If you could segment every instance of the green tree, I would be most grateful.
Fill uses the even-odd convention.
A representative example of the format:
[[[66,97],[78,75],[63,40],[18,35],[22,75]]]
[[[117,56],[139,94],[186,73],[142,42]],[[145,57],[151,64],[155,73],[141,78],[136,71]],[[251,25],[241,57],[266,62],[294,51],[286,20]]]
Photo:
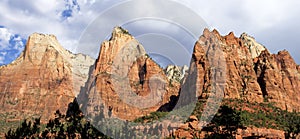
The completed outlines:
[[[240,127],[241,127],[241,123],[240,112],[227,106],[221,106],[221,107],[218,112],[219,114],[214,117],[212,121],[212,123],[216,125],[217,127],[220,126],[225,126],[225,129],[226,133],[232,135],[234,131]]]
[[[283,118],[284,120],[283,125],[286,132],[286,134],[288,138],[292,138],[295,139],[296,137],[300,132],[300,118],[299,113],[295,112],[296,111],[290,112],[284,111]]]
[[[5,138],[10,139],[23,138],[38,137],[38,135],[40,131],[40,118],[37,118],[33,123],[30,121],[25,120],[22,122],[20,127],[19,127],[15,130],[11,130],[11,129],[5,134]]]
[[[71,103],[69,104],[68,109],[65,115],[63,114],[58,110],[54,113],[55,117],[54,119],[50,119],[48,123],[47,123],[45,128],[42,132],[41,129],[40,118],[36,119],[33,123],[30,121],[24,120],[20,126],[15,130],[10,130],[5,134],[5,138],[11,139],[22,138],[82,138],[86,139],[101,138],[109,138],[95,128],[90,124],[88,120],[85,119],[83,114],[79,108],[76,99]]]

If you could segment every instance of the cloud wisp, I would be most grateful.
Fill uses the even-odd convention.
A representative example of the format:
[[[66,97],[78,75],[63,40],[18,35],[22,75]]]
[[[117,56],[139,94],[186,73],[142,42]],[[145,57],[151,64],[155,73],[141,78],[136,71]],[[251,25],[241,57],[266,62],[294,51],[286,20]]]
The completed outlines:
[[[300,40],[295,36],[299,36],[300,26],[298,19],[300,12],[298,5],[300,5],[300,1],[292,0],[288,1],[272,0],[258,1],[260,0],[246,0],[242,1],[236,0],[221,1],[215,0],[208,1],[200,0],[173,0],[188,7],[204,19],[211,28],[217,28],[223,35],[233,30],[237,35],[246,32],[257,39],[257,41],[266,46],[271,52],[275,53],[279,50],[287,49],[292,55],[297,63],[300,63],[300,57],[297,53],[300,49]],[[72,0],[56,1],[52,0],[46,1],[35,1],[31,0],[27,1],[17,0],[4,0],[0,2],[0,26],[4,26],[8,29],[21,36],[21,38],[26,38],[31,34],[36,32],[56,35],[62,45],[70,51],[75,52],[82,33],[86,28],[90,24],[101,14],[113,7],[123,3],[128,2],[128,0],[114,0],[116,1],[104,0],[99,1],[93,0]],[[150,11],[154,11],[158,8],[160,8],[159,4],[152,1],[148,1],[142,4],[137,3],[136,7],[129,7],[121,13],[113,13],[107,14],[111,17],[106,17],[103,24],[113,23],[117,19],[132,16],[132,14],[146,14]],[[129,32],[135,32],[139,30],[130,27]],[[173,15],[176,16],[176,12],[181,12],[181,9],[175,9]],[[95,47],[99,47],[102,40],[99,40]],[[167,13],[159,13],[163,15],[171,16]],[[8,47],[8,43],[6,45],[1,47]],[[106,33],[106,30],[100,32]],[[106,29],[111,31],[111,28]]]
[[[17,58],[22,51],[23,51],[25,43],[26,43],[26,39],[25,39],[18,34],[15,34],[10,30],[3,26],[1,27],[0,28],[0,65],[6,64],[9,63]]]

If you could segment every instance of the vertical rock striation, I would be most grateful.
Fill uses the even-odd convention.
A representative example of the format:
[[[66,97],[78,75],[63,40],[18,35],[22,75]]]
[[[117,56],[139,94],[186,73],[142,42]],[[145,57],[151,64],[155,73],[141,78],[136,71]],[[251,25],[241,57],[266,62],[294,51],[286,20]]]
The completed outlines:
[[[6,120],[23,120],[24,118],[41,117],[42,121],[46,121],[51,117],[56,110],[60,110],[62,112],[66,112],[69,102],[73,101],[75,95],[75,91],[79,91],[81,86],[83,86],[87,78],[87,73],[83,70],[77,70],[80,68],[85,68],[89,67],[89,64],[92,64],[93,60],[87,56],[82,56],[81,54],[75,55],[72,54],[68,51],[61,47],[54,35],[47,35],[35,33],[29,37],[24,51],[15,61],[10,64],[0,67],[0,92],[1,112],[5,115],[7,115]]]
[[[213,85],[212,76],[212,71],[217,67],[223,67],[220,65],[212,66],[213,60],[217,57],[221,55],[223,56],[226,68],[225,76],[222,76],[226,82],[224,90],[224,98],[229,98],[244,99],[253,102],[263,102],[265,101],[274,102],[276,106],[290,111],[294,110],[299,111],[300,105],[299,85],[300,81],[299,74],[300,76],[299,67],[287,51],[282,51],[277,54],[270,54],[268,50],[263,46],[255,41],[253,37],[243,33],[240,38],[235,37],[232,32],[225,36],[221,36],[216,30],[210,31],[206,29],[195,45],[190,68],[186,83],[181,87],[188,86],[194,86],[188,83],[192,80],[198,80],[196,85],[198,91],[197,93],[200,98],[207,98],[212,94],[211,90]],[[216,54],[214,59],[209,59],[208,55],[212,49],[214,50],[217,46],[222,53]]]
[[[96,61],[94,69],[92,70],[90,78],[86,85],[87,91],[80,94],[79,101],[83,109],[88,116],[95,117],[102,112],[105,117],[114,117],[126,120],[132,120],[150,113],[159,109],[163,105],[170,101],[170,97],[179,95],[178,94],[180,84],[177,82],[170,83],[163,69],[152,60],[146,53],[142,45],[129,34],[127,30],[125,30],[120,27],[115,27],[109,41],[104,41],[101,45],[100,54]]]

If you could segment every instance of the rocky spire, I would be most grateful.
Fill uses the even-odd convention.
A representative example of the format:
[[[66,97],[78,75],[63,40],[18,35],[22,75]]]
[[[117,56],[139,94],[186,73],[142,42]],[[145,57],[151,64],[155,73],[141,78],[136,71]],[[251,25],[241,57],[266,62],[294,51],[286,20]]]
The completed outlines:
[[[83,97],[79,99],[82,103],[87,114],[96,116],[98,114],[93,111],[93,108],[102,105],[107,108],[112,108],[112,115],[122,119],[131,120],[157,110],[164,104],[169,103],[171,95],[178,96],[179,84],[178,82],[170,83],[162,68],[158,65],[149,57],[141,44],[128,33],[128,31],[120,27],[115,27],[112,32],[112,38],[108,41],[104,41],[101,45],[100,52],[95,64],[96,65],[92,76],[88,82],[87,90],[91,90],[81,95]],[[93,100],[93,98],[101,98],[102,102]],[[129,93],[125,95],[119,94],[124,92]],[[105,110],[105,112],[111,111],[109,109]],[[159,95],[164,94],[163,97]]]
[[[190,71],[185,83],[181,87],[190,86],[198,86],[199,88],[197,93],[202,99],[212,94],[206,94],[211,92],[212,87],[211,70],[213,69],[225,67],[227,71],[223,71],[220,75],[227,74],[224,78],[226,81],[226,85],[224,89],[224,97],[227,98],[243,99],[254,102],[264,102],[262,101],[274,102],[277,107],[291,111],[293,110],[300,111],[300,97],[299,93],[300,77],[299,67],[287,51],[281,51],[277,54],[271,54],[264,46],[260,44],[252,37],[244,33],[238,38],[234,36],[233,32],[229,33],[228,35],[219,37],[217,31],[215,30],[211,32],[207,29],[205,29],[203,34],[195,45],[191,63]],[[224,55],[224,66],[221,61],[219,62],[216,68],[209,57],[210,50],[216,50],[216,45],[222,52],[214,56],[214,58]],[[197,81],[197,85],[190,84],[190,80],[195,80],[195,76]]]
[[[250,54],[251,52],[251,57],[254,58],[258,57],[262,51],[266,50],[266,48],[262,45],[257,42],[254,37],[252,37],[245,33],[242,33],[240,37],[240,38],[244,43],[245,46],[248,47]]]
[[[114,28],[112,32],[112,35],[110,40],[113,40],[121,38],[119,37],[125,37],[132,38],[134,37],[130,34],[129,34],[128,30],[121,28],[123,27],[118,26],[114,27]]]

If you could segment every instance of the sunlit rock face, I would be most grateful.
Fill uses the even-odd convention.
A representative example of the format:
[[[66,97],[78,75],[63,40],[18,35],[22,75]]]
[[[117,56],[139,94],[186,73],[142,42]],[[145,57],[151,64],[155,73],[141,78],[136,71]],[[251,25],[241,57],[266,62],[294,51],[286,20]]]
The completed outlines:
[[[29,37],[24,51],[17,59],[10,64],[0,67],[0,92],[1,112],[7,115],[7,120],[22,120],[26,118],[41,117],[43,121],[47,121],[51,117],[53,117],[53,113],[57,110],[65,112],[68,106],[69,102],[72,102],[77,92],[79,92],[81,86],[83,86],[87,79],[89,66],[95,61],[91,58],[80,54],[75,55],[64,49],[58,42],[54,35],[47,35],[35,33]]]
[[[250,36],[245,33],[243,33],[240,37],[240,38],[243,42],[246,47],[248,47],[250,53],[252,58],[255,58],[259,56],[262,52],[263,51],[267,49],[262,45],[257,42],[256,41],[253,37]]]
[[[82,108],[88,116],[95,117],[99,116],[100,107],[105,117],[113,117],[125,120],[133,120],[139,117],[146,115],[159,109],[165,109],[161,107],[170,101],[170,96],[178,96],[180,84],[179,82],[170,82],[162,68],[147,55],[142,45],[132,36],[128,32],[128,31],[120,27],[115,27],[109,41],[104,41],[101,45],[100,52],[95,64],[94,70],[92,70],[90,78],[86,85],[86,92],[82,92],[78,98]]]
[[[255,41],[253,37],[251,37],[244,33],[240,38],[235,37],[232,32],[225,36],[221,36],[216,30],[210,31],[206,29],[195,45],[190,66],[189,75],[187,76],[186,83],[189,86],[194,86],[189,84],[189,80],[197,80],[198,94],[201,98],[206,98],[212,94],[211,91],[213,82],[211,81],[212,75],[212,70],[216,68],[226,67],[226,72],[221,73],[221,75],[227,75],[219,77],[225,79],[224,98],[231,98],[244,99],[253,102],[275,102],[275,105],[282,109],[290,111],[294,110],[299,111],[300,101],[299,89],[300,79],[299,64],[298,66],[287,51],[281,51],[277,54],[270,54],[268,50],[263,46]],[[219,65],[213,67],[211,61],[216,60],[216,58],[212,60],[208,58],[211,50],[215,50],[217,47],[220,52],[214,56],[217,57],[223,56],[224,60],[222,63],[219,59]]]
[[[216,30],[210,31],[206,28],[195,44],[189,68],[169,65],[166,69],[162,69],[157,63],[150,58],[141,44],[124,29],[117,27],[113,30],[110,40],[101,43],[99,55],[96,60],[82,54],[73,54],[61,47],[55,36],[35,33],[29,37],[24,51],[17,59],[10,64],[0,67],[0,111],[6,121],[18,121],[28,118],[37,118],[41,116],[43,122],[53,117],[53,113],[58,110],[65,114],[69,104],[76,97],[85,115],[93,119],[99,116],[117,118],[124,120],[132,120],[156,111],[171,111],[177,103],[183,106],[192,100],[204,99],[216,95],[216,91],[222,90],[222,98],[244,99],[250,102],[272,102],[281,109],[291,111],[300,111],[300,68],[287,51],[281,51],[277,54],[272,54],[262,45],[256,42],[254,38],[244,33],[238,38],[232,32],[225,36],[221,36]],[[169,121],[166,125],[175,128],[179,126],[173,122]],[[164,129],[163,134],[167,137],[171,132]],[[254,133],[259,130],[248,128],[249,132]],[[222,89],[216,85],[221,83]],[[181,130],[189,135],[189,131]],[[146,132],[151,131],[141,127]],[[187,123],[192,126],[196,123]],[[260,132],[270,132],[266,130]],[[192,117],[196,122],[198,120]]]

